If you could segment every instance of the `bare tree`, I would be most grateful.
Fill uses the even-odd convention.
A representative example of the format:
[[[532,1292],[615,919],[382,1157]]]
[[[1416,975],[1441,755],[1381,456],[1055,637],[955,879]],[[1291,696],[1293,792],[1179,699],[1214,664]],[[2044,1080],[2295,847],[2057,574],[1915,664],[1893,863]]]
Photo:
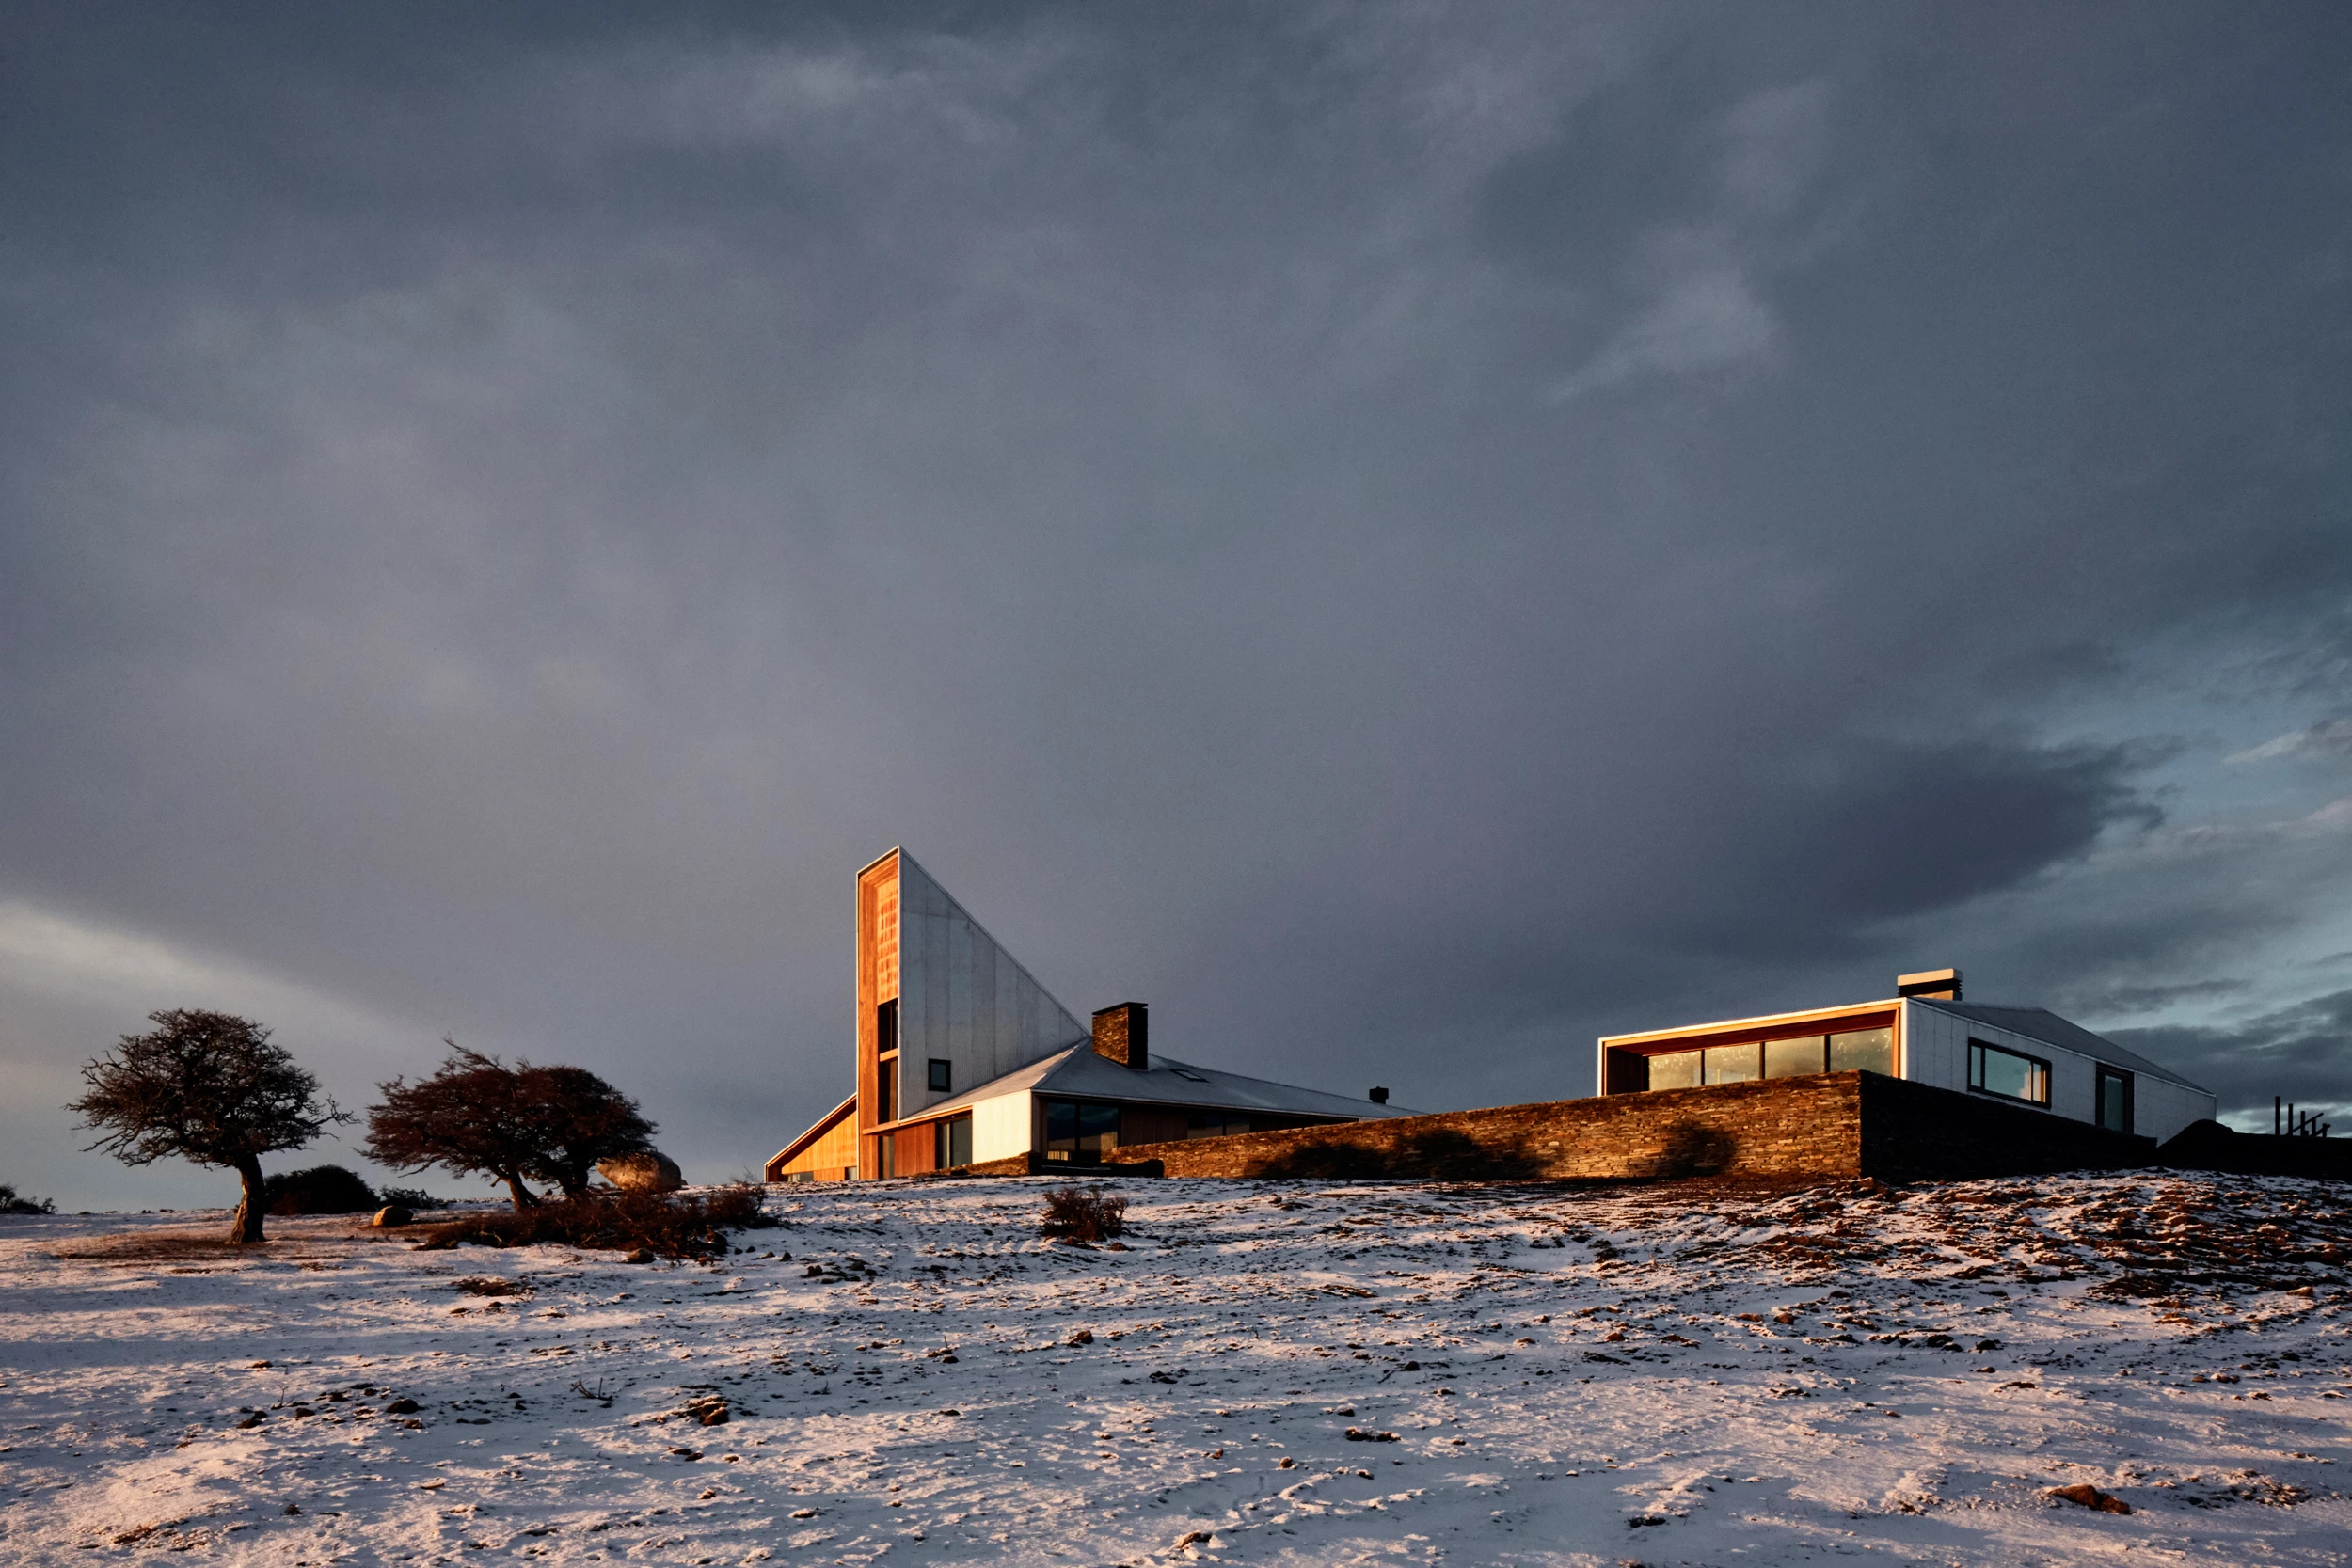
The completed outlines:
[[[243,1190],[228,1240],[237,1244],[262,1242],[264,1209],[261,1155],[308,1146],[328,1123],[351,1119],[329,1101],[321,1101],[317,1079],[269,1039],[270,1030],[244,1018],[206,1010],[172,1009],[149,1015],[158,1028],[146,1035],[122,1037],[112,1055],[87,1063],[81,1071],[88,1092],[66,1108],[80,1114],[85,1127],[105,1132],[89,1149],[105,1149],[132,1166],[172,1156],[239,1172]]]
[[[432,1076],[411,1084],[399,1077],[378,1085],[384,1102],[369,1107],[367,1148],[371,1158],[393,1169],[411,1173],[436,1165],[454,1173],[482,1175],[505,1183],[517,1212],[539,1202],[524,1180],[540,1162],[544,1140],[516,1072],[490,1057],[444,1040],[452,1053]]]

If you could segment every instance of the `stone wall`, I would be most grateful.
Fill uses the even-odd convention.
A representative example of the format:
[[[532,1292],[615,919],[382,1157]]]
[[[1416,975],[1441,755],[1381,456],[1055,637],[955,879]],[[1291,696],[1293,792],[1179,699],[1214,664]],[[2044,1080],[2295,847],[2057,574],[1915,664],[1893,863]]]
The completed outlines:
[[[1708,1177],[1817,1180],[1868,1176],[1896,1180],[1958,1179],[2141,1165],[2153,1155],[2153,1140],[2113,1133],[2042,1112],[1867,1072],[1851,1071],[1716,1086],[1592,1098],[1121,1148],[1109,1157],[1120,1164],[1155,1163],[1170,1177],[1430,1179],[1473,1180],[1619,1180]]]
[[[1157,1162],[1170,1177],[1419,1178],[1476,1180],[1639,1180],[1700,1176],[1834,1179],[1860,1174],[1860,1073],[1848,1072],[1712,1087],[1555,1101],[1120,1148],[1110,1157],[1120,1163]]]
[[[1968,1179],[2042,1174],[2072,1170],[2133,1168],[2152,1163],[2156,1147],[2153,1139],[2111,1132],[2043,1111],[1932,1085],[1869,1073],[1861,1075],[1862,1174],[1895,1181]]]

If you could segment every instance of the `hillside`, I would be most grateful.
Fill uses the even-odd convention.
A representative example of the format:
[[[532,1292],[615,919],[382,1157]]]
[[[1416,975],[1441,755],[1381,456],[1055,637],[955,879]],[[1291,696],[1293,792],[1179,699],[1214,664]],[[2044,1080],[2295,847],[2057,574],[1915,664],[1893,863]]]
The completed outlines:
[[[2351,1225],[2330,1189],[2308,1181],[2141,1175],[1749,1195],[1691,1187],[1612,1191],[1135,1181],[1124,1251],[1041,1243],[1038,1181],[771,1188],[781,1224],[718,1266],[632,1266],[564,1249],[422,1252],[337,1220],[279,1221],[266,1257],[228,1257],[179,1215],[0,1220],[0,1556],[12,1562],[105,1561],[179,1548],[217,1562],[954,1562],[1542,1563],[2077,1562],[2132,1552],[2193,1562],[2336,1563],[2352,1557],[2352,1507],[2341,1497],[2352,1393]],[[2130,1505],[2126,1515],[2053,1499],[2051,1489],[2086,1483]],[[517,1296],[465,1294],[460,1276],[511,1281]]]

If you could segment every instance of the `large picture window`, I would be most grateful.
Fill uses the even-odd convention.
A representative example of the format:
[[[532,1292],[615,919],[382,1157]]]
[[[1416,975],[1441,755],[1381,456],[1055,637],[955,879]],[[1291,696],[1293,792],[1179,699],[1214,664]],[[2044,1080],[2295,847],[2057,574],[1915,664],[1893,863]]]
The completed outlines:
[[[1103,1156],[1120,1145],[1120,1107],[1115,1104],[1049,1100],[1044,1106],[1047,1160],[1086,1164],[1101,1163]]]
[[[1645,1086],[1651,1090],[1688,1087],[1865,1069],[1894,1077],[1896,1070],[1894,1029],[1882,1027],[1775,1037],[1762,1040],[1661,1053],[1645,1057]]]
[[[1969,1085],[1972,1090],[2045,1107],[2049,1104],[2049,1065],[2046,1061],[1974,1038],[1969,1043]]]

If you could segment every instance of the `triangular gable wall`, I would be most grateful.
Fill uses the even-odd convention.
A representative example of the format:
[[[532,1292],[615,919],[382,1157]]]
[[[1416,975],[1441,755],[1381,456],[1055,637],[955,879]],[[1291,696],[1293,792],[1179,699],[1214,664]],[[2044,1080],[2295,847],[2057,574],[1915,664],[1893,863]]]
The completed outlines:
[[[901,848],[898,852],[899,914],[898,986],[904,1117],[953,1097],[956,1092],[1004,1075],[1091,1037],[1089,1029],[1040,985],[951,895]],[[933,1058],[951,1063],[952,1088],[941,1094],[927,1089],[927,1065]]]

